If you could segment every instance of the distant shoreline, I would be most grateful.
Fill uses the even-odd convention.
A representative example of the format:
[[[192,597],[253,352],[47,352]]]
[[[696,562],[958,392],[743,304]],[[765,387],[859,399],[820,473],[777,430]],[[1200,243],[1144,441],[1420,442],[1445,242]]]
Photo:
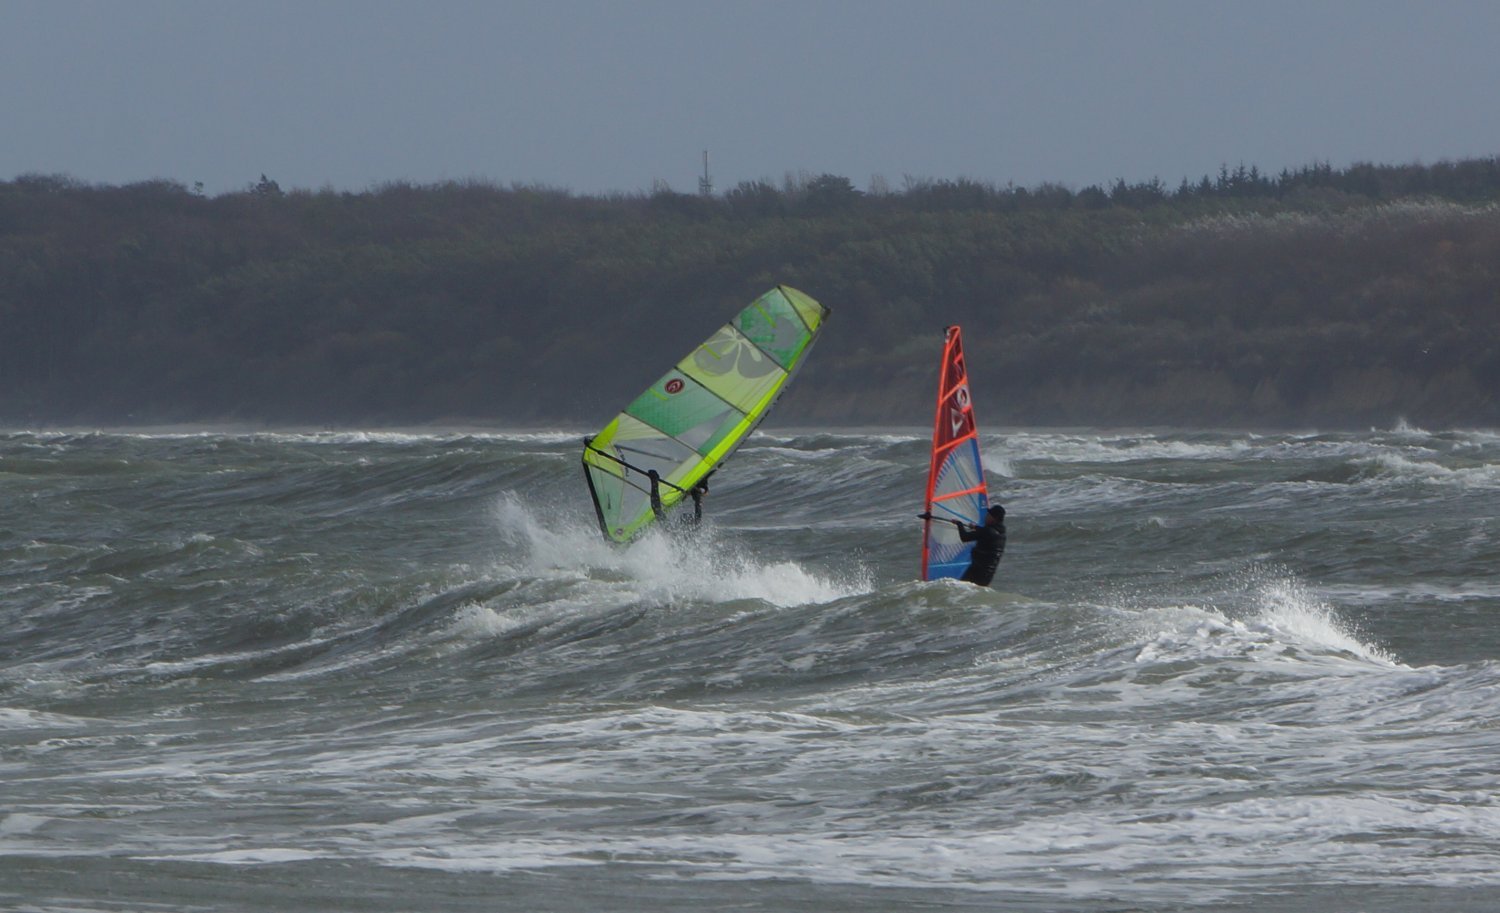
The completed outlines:
[[[261,434],[317,435],[322,434],[376,434],[440,436],[527,434],[588,435],[603,427],[570,424],[551,426],[522,423],[475,421],[391,424],[361,424],[249,423],[241,421],[126,424],[122,423],[65,423],[25,425],[0,421],[0,434],[99,434],[181,436],[201,435],[250,436]],[[981,436],[1002,437],[1007,434],[1152,434],[1193,432],[1263,435],[1304,435],[1381,432],[1390,433],[1500,433],[1500,425],[1419,426],[1399,420],[1388,425],[1177,425],[1126,423],[1119,424],[1017,425],[981,425]],[[901,434],[925,439],[931,435],[932,427],[907,424],[786,425],[767,422],[753,433],[774,436]]]
[[[961,324],[980,426],[1367,428],[1402,421],[1433,427],[1500,427],[1500,158],[1420,166],[1315,167],[1274,177],[1243,168],[1173,190],[1160,186],[1002,188],[967,181],[919,183],[902,193],[865,194],[833,174],[782,187],[756,183],[712,198],[677,194],[601,199],[473,184],[394,186],[362,194],[256,191],[205,199],[169,182],[104,188],[33,176],[0,185],[0,423],[12,425],[119,423],[154,426],[229,422],[246,428],[363,426],[588,427],[605,422],[746,303],[779,283],[799,288],[831,309],[824,331],[770,420],[811,427],[905,424],[931,415],[942,328]]]

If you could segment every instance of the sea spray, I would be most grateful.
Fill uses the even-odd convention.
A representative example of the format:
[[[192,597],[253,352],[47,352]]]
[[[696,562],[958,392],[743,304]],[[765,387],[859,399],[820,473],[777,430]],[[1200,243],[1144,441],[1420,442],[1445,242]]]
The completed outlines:
[[[1357,625],[1342,617],[1332,605],[1318,598],[1307,585],[1290,573],[1281,573],[1259,580],[1254,594],[1261,608],[1257,619],[1268,630],[1276,634],[1324,649],[1344,652],[1362,659],[1382,663],[1396,663],[1396,659],[1381,647],[1361,640]]]
[[[488,904],[540,910],[901,909],[1113,911],[1123,909],[1489,913],[1499,859],[1500,631],[1495,625],[1497,487],[1402,483],[1347,471],[1354,459],[1387,454],[1456,471],[1500,463],[1500,437],[1472,433],[1071,431],[989,435],[985,450],[1010,459],[1011,542],[997,589],[915,581],[924,436],[852,431],[750,439],[715,478],[713,510],[694,537],[657,532],[623,549],[603,543],[578,467],[578,435],[175,435],[0,436],[0,496],[22,507],[0,539],[0,815],[0,907],[52,912],[149,907],[167,913],[215,907],[300,913],[343,907],[460,910]]]

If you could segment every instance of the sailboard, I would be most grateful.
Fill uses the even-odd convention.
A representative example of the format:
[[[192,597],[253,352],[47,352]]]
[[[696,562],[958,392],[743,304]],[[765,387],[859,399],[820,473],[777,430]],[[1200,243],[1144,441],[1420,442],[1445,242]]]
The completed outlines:
[[[961,541],[956,527],[949,520],[958,520],[969,525],[982,525],[988,506],[988,497],[959,326],[949,326],[945,331],[924,512],[935,518],[924,521],[921,566],[923,580],[961,577],[969,565],[974,544]]]
[[[820,334],[828,309],[806,294],[786,286],[778,286],[760,296],[664,374],[596,434],[586,437],[581,459],[602,534],[613,542],[629,542],[657,518],[650,497],[649,470],[658,472],[661,508],[668,511],[730,456],[768,413]]]

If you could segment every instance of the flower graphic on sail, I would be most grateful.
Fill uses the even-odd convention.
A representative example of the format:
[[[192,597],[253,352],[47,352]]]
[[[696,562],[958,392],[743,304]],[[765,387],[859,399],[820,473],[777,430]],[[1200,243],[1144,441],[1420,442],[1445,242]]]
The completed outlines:
[[[761,377],[779,370],[779,366],[751,341],[727,325],[720,330],[694,353],[694,364],[703,371],[712,375],[737,374],[744,377]]]

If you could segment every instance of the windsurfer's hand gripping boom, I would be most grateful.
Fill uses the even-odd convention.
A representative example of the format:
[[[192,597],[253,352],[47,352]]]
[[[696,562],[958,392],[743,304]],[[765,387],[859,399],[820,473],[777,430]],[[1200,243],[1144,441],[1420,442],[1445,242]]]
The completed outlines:
[[[703,509],[703,500],[708,492],[708,480],[716,470],[712,470],[696,480],[691,487],[687,488],[663,478],[657,469],[643,469],[616,455],[592,446],[592,438],[585,438],[584,443],[587,451],[609,460],[631,472],[646,476],[651,507],[657,521],[666,520],[666,511],[661,496],[661,486],[664,485],[693,500],[693,514],[690,523],[695,526],[701,521]]]
[[[929,513],[917,514],[917,518],[930,521],[941,521],[953,523],[957,527],[962,528],[972,524],[967,524],[959,520],[953,518],[937,517]]]
[[[592,446],[591,442],[592,438],[585,438],[585,445],[591,452],[617,463],[628,470],[649,478],[655,476],[655,481],[674,489],[686,495],[689,491],[659,476],[655,470],[642,469],[615,455],[599,449]]]

